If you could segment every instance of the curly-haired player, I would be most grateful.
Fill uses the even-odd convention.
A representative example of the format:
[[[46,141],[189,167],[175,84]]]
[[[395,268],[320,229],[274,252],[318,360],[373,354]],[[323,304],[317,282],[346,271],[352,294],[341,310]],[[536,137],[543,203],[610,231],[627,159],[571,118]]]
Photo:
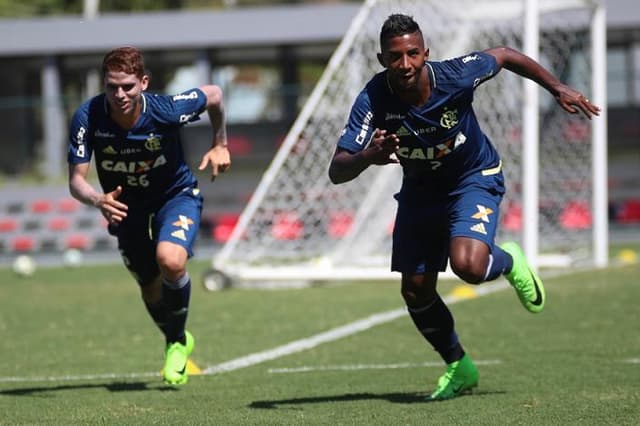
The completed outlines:
[[[379,62],[386,69],[374,76],[356,98],[330,166],[329,177],[336,184],[350,181],[371,165],[401,164],[403,171],[402,187],[396,196],[398,207],[393,235],[392,270],[402,273],[401,292],[416,328],[441,356],[447,367],[430,398],[437,400],[454,397],[478,385],[478,371],[458,340],[452,315],[436,291],[438,273],[445,270],[448,261],[455,274],[467,283],[478,284],[505,275],[526,309],[535,313],[542,311],[545,304],[545,293],[542,281],[529,266],[519,246],[511,242],[499,246],[494,243],[500,203],[505,191],[501,159],[489,139],[480,128],[472,107],[474,89],[492,78],[503,68],[536,82],[552,94],[562,108],[571,113],[583,112],[589,119],[600,111],[582,94],[562,83],[534,60],[511,48],[497,47],[440,62],[429,61],[429,52],[418,24],[410,16],[395,14],[388,17],[381,28]]]

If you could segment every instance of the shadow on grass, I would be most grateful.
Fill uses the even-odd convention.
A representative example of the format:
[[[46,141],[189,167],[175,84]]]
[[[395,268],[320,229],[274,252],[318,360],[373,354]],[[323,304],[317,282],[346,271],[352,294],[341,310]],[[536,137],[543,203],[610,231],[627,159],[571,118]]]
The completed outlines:
[[[9,396],[30,396],[52,392],[83,389],[105,389],[111,392],[126,392],[149,391],[173,391],[178,390],[174,387],[163,385],[158,385],[154,383],[138,382],[112,382],[114,383],[90,384],[78,384],[68,385],[46,386],[19,388],[14,389],[0,390],[0,396],[4,395]]]
[[[365,400],[385,400],[389,402],[396,403],[406,404],[440,402],[427,399],[429,394],[421,393],[384,393],[380,394],[370,393],[359,393],[298,398],[275,400],[254,401],[247,407],[257,409],[275,409],[282,405],[306,404],[336,402],[349,402]],[[505,391],[476,391],[472,393],[465,393],[459,397],[486,395],[491,394],[501,394]]]

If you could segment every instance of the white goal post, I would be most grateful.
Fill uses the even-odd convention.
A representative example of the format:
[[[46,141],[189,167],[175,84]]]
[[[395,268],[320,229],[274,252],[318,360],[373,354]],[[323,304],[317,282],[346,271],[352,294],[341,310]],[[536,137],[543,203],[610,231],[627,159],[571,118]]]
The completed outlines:
[[[401,187],[401,167],[394,165],[369,167],[356,180],[336,186],[330,183],[326,170],[356,94],[375,73],[381,70],[375,55],[379,50],[379,29],[388,15],[398,13],[411,14],[422,27],[433,61],[501,45],[513,46],[535,58],[570,85],[582,91],[604,109],[606,104],[605,37],[605,10],[597,0],[370,0],[364,3],[240,217],[228,241],[213,258],[208,287],[217,288],[231,285],[264,285],[284,280],[383,279],[399,277],[390,271],[391,229],[397,203],[392,196]],[[606,112],[592,121],[564,112],[547,92],[506,71],[477,89],[474,104],[479,120],[502,156],[508,191],[501,207],[498,240],[514,239],[522,243],[532,263],[539,267],[584,264],[607,265]]]

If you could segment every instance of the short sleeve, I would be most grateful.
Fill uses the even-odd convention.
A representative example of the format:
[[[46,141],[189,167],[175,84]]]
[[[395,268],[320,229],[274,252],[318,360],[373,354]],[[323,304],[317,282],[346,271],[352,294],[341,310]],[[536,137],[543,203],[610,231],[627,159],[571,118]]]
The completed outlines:
[[[89,106],[86,102],[75,112],[72,118],[69,129],[69,134],[67,160],[69,164],[77,164],[86,163],[91,160],[92,152],[89,142],[88,110]]]
[[[460,71],[460,76],[459,81],[469,88],[474,88],[486,81],[494,77],[497,73],[499,71],[495,57],[484,52],[476,51],[462,57],[457,58],[453,61],[457,63]]]
[[[370,98],[366,90],[363,90],[356,99],[353,105],[346,125],[341,135],[338,143],[338,147],[353,153],[361,151],[365,148],[371,139],[374,131],[374,115]]]
[[[198,88],[194,88],[171,96],[163,95],[153,95],[150,100],[153,104],[152,112],[154,119],[161,123],[170,124],[184,124],[198,120],[201,113],[205,111],[207,103],[207,98],[204,92]]]

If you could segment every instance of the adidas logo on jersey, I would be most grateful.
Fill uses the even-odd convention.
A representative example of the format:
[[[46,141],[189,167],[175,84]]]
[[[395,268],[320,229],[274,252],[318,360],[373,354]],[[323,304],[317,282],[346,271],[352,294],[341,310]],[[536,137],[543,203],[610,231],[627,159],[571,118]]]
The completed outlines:
[[[110,145],[103,149],[103,153],[107,154],[111,154],[113,155],[117,154],[116,150],[111,146]]]
[[[172,236],[181,240],[186,241],[186,237],[185,233],[183,229],[179,229],[171,233],[171,237]]]
[[[487,233],[483,223],[478,223],[472,226],[471,226],[470,230],[480,233],[484,235],[487,235]]]

